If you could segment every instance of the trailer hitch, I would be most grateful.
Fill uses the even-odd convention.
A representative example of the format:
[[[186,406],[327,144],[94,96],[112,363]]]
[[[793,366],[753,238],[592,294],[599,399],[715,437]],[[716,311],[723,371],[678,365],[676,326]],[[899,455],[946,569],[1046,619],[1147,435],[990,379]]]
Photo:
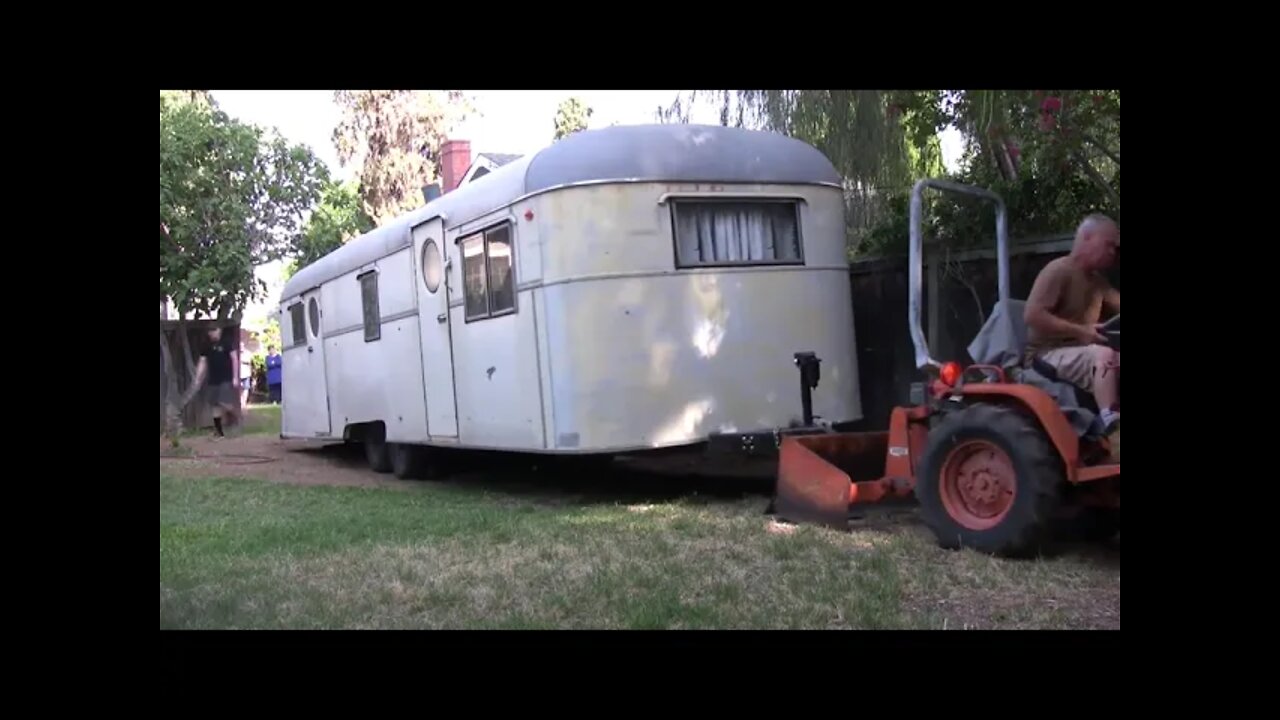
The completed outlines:
[[[812,427],[816,416],[813,415],[811,390],[818,386],[820,378],[820,365],[821,361],[814,352],[809,351],[794,353],[794,361],[800,371],[801,379],[801,395],[804,427]]]

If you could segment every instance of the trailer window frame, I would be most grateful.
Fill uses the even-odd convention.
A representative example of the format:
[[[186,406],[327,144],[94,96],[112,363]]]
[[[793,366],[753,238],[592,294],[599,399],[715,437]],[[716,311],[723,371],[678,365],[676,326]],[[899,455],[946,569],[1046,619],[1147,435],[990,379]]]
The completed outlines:
[[[374,342],[381,339],[381,322],[378,280],[378,270],[372,269],[357,275],[356,279],[360,286],[362,311],[362,321],[364,342]]]
[[[469,323],[508,316],[518,312],[518,298],[515,255],[515,223],[507,218],[458,237],[455,244],[461,256],[464,323]],[[495,309],[495,293],[493,251],[494,237],[504,233],[507,253],[510,305]],[[479,257],[483,259],[483,310],[473,312],[472,287],[468,282],[468,265],[467,246],[477,242],[482,243]]]
[[[307,341],[307,333],[304,303],[300,300],[288,306],[287,310],[289,314],[290,324],[290,336],[291,342],[289,347],[295,348],[305,345]]]
[[[746,195],[734,194],[713,197],[702,195],[664,197],[664,204],[668,204],[674,262],[676,270],[692,270],[710,268],[743,267],[793,267],[806,265],[802,210],[804,199],[791,196]],[[774,259],[746,260],[700,261],[687,259],[682,255],[679,216],[681,208],[717,205],[786,205],[792,208],[795,226],[796,258],[779,258],[775,255]]]

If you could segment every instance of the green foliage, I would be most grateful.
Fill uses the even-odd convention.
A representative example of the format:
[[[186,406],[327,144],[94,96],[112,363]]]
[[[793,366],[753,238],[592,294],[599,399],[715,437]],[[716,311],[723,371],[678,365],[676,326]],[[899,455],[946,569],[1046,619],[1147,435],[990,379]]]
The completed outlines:
[[[305,146],[289,146],[281,137],[228,117],[202,95],[169,91],[160,97],[160,297],[170,297],[181,313],[194,310],[206,315],[224,317],[235,314],[265,289],[254,277],[254,267],[280,258],[297,243],[304,214],[314,205],[327,178],[327,169]]]
[[[262,330],[252,332],[254,339],[260,344],[259,350],[250,356],[251,372],[256,387],[259,377],[266,373],[266,358],[269,348],[274,347],[278,353],[282,350],[279,321],[273,317],[266,322]]]
[[[1009,235],[1014,238],[1037,237],[1071,232],[1084,216],[1092,212],[1105,212],[1120,221],[1119,147],[1120,135],[1120,95],[1118,91],[958,91],[933,95],[917,92],[896,94],[894,102],[925,104],[920,116],[960,129],[967,139],[967,154],[956,180],[994,190],[1006,200],[1009,216]],[[992,244],[996,217],[989,202],[929,192],[926,210],[926,236],[954,249]],[[897,254],[906,252],[908,237],[909,190],[895,192],[886,212],[857,249],[860,254]]]
[[[961,130],[968,148],[962,169],[953,179],[997,190],[1008,202],[1011,237],[1021,237],[1069,232],[1087,212],[1103,211],[1120,220],[1119,171],[1120,91],[998,91],[976,90],[848,91],[813,90],[744,90],[740,91],[696,91],[657,111],[661,121],[688,122],[691,106],[700,96],[720,103],[720,123],[777,131],[804,140],[824,152],[845,179],[850,212],[850,243],[855,254],[904,253],[908,237],[909,191],[915,179],[944,176],[939,133],[950,126]],[[926,209],[926,236],[962,246],[989,242],[994,233],[994,212],[983,202],[930,194]]]
[[[559,140],[575,132],[587,129],[589,119],[593,113],[593,109],[587,106],[580,98],[572,97],[563,101],[558,107],[554,122],[554,135],[553,140]]]
[[[470,102],[458,91],[440,91],[369,90],[369,91],[335,91],[335,100],[344,116],[332,135],[343,167],[352,164],[360,166],[359,185],[364,212],[378,225],[422,205],[421,187],[436,181],[440,174],[440,149],[454,126],[471,111]]]
[[[851,185],[867,185],[902,184],[910,178],[911,160],[906,148],[904,128],[899,118],[888,112],[889,94],[881,91],[865,90],[742,90],[738,91],[694,91],[686,98],[677,97],[670,108],[658,110],[659,120],[667,122],[688,122],[692,107],[701,97],[720,103],[720,124],[770,130],[801,139],[823,152]]]
[[[281,340],[280,326],[278,321],[274,316],[266,322],[266,326],[263,331],[257,333],[257,338],[261,345],[265,356],[265,351],[270,347],[274,347],[277,351],[281,351],[283,347]]]
[[[336,249],[349,240],[374,228],[373,220],[363,211],[357,182],[340,183],[330,182],[325,185],[319,204],[312,213],[293,253],[294,271],[300,266],[308,265]]]

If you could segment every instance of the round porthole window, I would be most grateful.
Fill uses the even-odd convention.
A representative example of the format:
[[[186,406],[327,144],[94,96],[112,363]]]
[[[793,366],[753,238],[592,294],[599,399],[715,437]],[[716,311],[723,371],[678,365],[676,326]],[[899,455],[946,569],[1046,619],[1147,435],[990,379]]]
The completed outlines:
[[[436,243],[432,240],[427,242],[424,246],[422,259],[423,275],[427,290],[433,294],[437,292],[442,279],[442,263]]]
[[[312,297],[308,304],[309,324],[313,336],[318,337],[320,333],[320,323],[318,302],[316,298]]]

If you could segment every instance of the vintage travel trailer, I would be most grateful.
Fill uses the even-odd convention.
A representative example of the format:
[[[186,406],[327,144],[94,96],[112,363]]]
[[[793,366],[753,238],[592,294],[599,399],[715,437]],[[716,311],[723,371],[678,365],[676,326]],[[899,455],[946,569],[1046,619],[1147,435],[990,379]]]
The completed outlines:
[[[582,131],[502,166],[347,244],[292,276],[281,295],[284,383],[282,437],[364,442],[375,469],[410,474],[434,446],[544,453],[616,454],[705,443],[712,438],[770,432],[799,422],[803,413],[795,352],[814,352],[821,360],[821,383],[812,396],[812,414],[831,424],[861,419],[841,179],[826,157],[808,144],[778,134],[723,127],[667,124]]]

